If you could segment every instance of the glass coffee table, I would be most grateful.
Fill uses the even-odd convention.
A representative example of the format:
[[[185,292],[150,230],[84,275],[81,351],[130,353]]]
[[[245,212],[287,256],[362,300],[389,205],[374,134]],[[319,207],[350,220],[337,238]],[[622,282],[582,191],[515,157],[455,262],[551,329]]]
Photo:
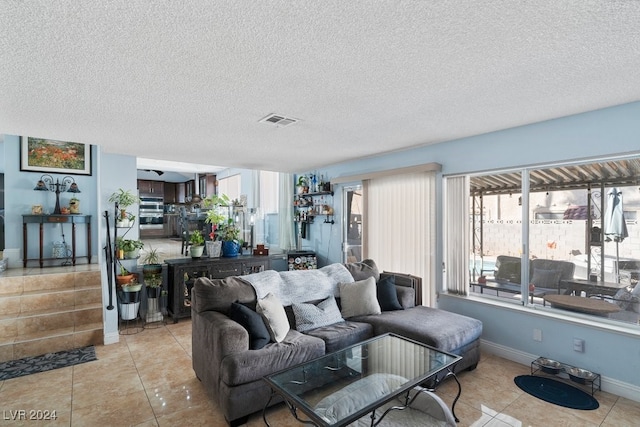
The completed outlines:
[[[411,405],[421,391],[433,391],[439,382],[452,375],[458,385],[458,392],[452,404],[452,412],[456,421],[454,409],[461,392],[461,386],[452,369],[461,357],[394,334],[385,334],[313,360],[264,377],[272,389],[271,396],[263,411],[263,418],[267,427],[266,410],[276,394],[282,397],[295,418],[302,423],[320,426],[345,426],[370,413],[372,426],[378,424],[392,409],[403,409]],[[399,396],[403,404],[386,409],[378,416],[376,410]],[[309,420],[299,418],[298,411],[302,412]],[[421,387],[424,383],[431,384],[430,388]],[[437,375],[445,370],[445,376]]]

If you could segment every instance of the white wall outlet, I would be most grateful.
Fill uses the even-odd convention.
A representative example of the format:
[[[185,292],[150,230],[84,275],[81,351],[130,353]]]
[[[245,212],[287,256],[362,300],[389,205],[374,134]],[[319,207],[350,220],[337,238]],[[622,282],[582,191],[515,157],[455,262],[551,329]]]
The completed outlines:
[[[534,329],[533,332],[533,340],[536,341],[541,342],[542,340],[542,331],[539,329]]]
[[[584,352],[584,340],[576,338],[574,338],[573,343],[573,345],[574,351],[579,352]]]

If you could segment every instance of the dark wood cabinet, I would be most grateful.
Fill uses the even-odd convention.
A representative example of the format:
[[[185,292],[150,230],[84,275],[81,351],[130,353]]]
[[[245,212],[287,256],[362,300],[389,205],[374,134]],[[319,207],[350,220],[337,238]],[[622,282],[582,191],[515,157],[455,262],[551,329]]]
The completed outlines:
[[[239,256],[234,258],[204,258],[196,259],[184,258],[165,260],[168,267],[168,289],[169,293],[168,304],[168,311],[175,323],[181,318],[191,317],[191,294],[195,280],[201,277],[208,277],[214,279],[250,274],[270,269],[270,258],[266,256]]]
[[[138,189],[141,196],[146,195],[151,195],[155,197],[163,197],[164,193],[164,181],[142,180],[138,180]]]
[[[164,203],[167,204],[171,204],[178,203],[176,187],[178,185],[175,183],[168,182],[164,182]]]

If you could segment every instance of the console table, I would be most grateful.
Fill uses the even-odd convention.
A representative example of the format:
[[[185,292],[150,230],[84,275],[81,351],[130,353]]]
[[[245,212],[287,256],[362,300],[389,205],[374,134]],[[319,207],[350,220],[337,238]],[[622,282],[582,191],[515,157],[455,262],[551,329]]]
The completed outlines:
[[[200,277],[207,277],[213,279],[250,274],[270,269],[270,258],[266,256],[242,256],[223,258],[212,258],[204,257],[195,259],[189,258],[168,259],[164,261],[168,266],[168,311],[175,323],[181,318],[191,317],[191,293],[195,280]]]
[[[23,267],[26,268],[28,260],[35,260],[35,258],[28,259],[28,224],[33,223],[39,224],[39,254],[38,261],[41,269],[45,260],[53,260],[59,258],[43,258],[43,251],[44,229],[45,224],[50,225],[70,223],[72,232],[71,241],[72,254],[71,257],[72,265],[75,265],[77,256],[76,253],[76,224],[85,224],[87,235],[87,253],[88,263],[91,264],[91,215],[74,214],[64,215],[60,214],[42,215],[23,215]]]

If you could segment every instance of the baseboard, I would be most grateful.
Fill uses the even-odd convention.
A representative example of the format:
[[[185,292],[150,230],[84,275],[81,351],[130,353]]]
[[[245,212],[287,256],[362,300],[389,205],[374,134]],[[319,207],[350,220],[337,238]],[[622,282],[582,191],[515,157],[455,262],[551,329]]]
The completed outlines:
[[[529,367],[532,360],[536,359],[539,355],[534,355],[481,339],[481,351],[490,354],[498,356],[503,358]],[[615,379],[602,376],[601,381],[601,385],[602,391],[626,398],[640,403],[640,387],[632,384],[623,382]]]
[[[104,334],[104,345],[114,344],[119,342],[119,338],[120,336],[118,332],[116,331],[117,332]]]

